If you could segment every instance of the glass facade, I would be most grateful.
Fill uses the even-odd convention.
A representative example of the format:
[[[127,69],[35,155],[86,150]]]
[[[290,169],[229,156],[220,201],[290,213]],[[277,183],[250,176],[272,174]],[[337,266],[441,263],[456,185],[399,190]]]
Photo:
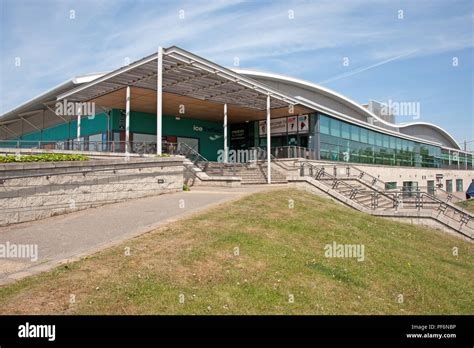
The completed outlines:
[[[473,155],[458,154],[459,158],[455,158],[449,151],[436,146],[408,140],[379,132],[355,125],[321,114],[320,115],[320,158],[324,160],[387,165],[418,167],[432,167],[436,168],[447,167],[458,167],[462,169],[473,169]]]

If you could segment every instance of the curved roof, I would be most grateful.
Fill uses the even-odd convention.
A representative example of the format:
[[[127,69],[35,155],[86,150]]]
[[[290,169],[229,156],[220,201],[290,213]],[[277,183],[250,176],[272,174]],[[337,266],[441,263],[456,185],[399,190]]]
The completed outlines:
[[[456,141],[452,135],[442,128],[434,124],[429,123],[425,122],[412,122],[408,123],[398,124],[397,125],[400,129],[404,129],[405,127],[408,131],[409,128],[413,128],[417,126],[427,127],[437,132],[442,136],[445,137],[452,147],[457,149],[461,149],[459,145]],[[403,131],[400,132],[404,133]]]
[[[49,101],[56,100],[56,97],[58,94],[71,89],[78,85],[80,85],[91,81],[103,75],[103,73],[93,73],[74,77],[46,91],[5,112],[0,116],[0,121],[2,122],[10,120],[18,117],[18,114],[34,111],[43,108],[43,104]]]
[[[390,123],[384,120],[369,110],[353,100],[337,92],[330,89],[305,80],[300,79],[279,74],[272,73],[253,70],[233,69],[237,73],[245,75],[249,75],[255,77],[259,77],[280,82],[288,83],[295,86],[306,88],[335,100],[354,110],[359,114],[368,118],[372,118],[386,127],[388,127],[397,132],[403,134],[407,134],[399,129],[412,129],[418,126],[429,128],[442,136],[448,144],[443,144],[457,149],[461,149],[453,136],[439,126],[425,122],[414,122],[399,124]],[[420,139],[431,141],[433,140],[417,137]],[[367,120],[365,122],[369,124]]]

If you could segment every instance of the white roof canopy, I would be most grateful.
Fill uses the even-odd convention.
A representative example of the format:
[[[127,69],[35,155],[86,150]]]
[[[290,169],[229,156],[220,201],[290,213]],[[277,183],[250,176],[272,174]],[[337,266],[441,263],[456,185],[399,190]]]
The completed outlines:
[[[290,96],[284,94],[250,78],[241,75],[172,45],[172,47],[163,50],[163,92],[166,92],[198,99],[260,110],[266,110],[266,98],[268,94],[272,97],[271,108],[280,108],[303,103]],[[66,98],[71,101],[88,101],[129,86],[157,90],[157,60],[158,54],[154,54],[105,75],[91,82],[57,96],[58,100]]]

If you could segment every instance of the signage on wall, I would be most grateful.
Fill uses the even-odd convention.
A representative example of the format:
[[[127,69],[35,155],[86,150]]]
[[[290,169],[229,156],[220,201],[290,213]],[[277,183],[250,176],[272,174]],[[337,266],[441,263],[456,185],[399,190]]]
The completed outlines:
[[[305,134],[309,132],[309,115],[304,115],[294,116],[272,119],[271,122],[271,135],[294,134],[298,133],[301,134]],[[267,134],[266,120],[259,120],[259,134],[261,138]]]
[[[301,133],[307,133],[309,128],[309,119],[308,115],[302,115],[298,116],[298,132]]]
[[[231,138],[232,140],[236,140],[245,139],[245,129],[236,129],[231,131]]]
[[[193,124],[192,130],[195,132],[199,132],[214,133],[220,133],[223,131],[219,129],[214,127],[208,127],[203,125],[199,125]]]
[[[280,118],[272,119],[270,123],[271,125],[271,133],[272,135],[285,134],[287,131],[287,117],[282,117],[284,118]],[[263,121],[259,121],[259,132],[260,136],[268,134],[267,133],[266,120],[261,120]]]
[[[288,134],[292,134],[297,133],[297,116],[292,116],[287,118],[287,124]]]

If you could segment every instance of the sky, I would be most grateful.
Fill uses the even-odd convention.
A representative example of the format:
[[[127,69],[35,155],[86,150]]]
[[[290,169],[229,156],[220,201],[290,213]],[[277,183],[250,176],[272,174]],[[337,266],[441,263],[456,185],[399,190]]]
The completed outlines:
[[[0,0],[0,114],[75,76],[112,70],[157,51],[158,46],[178,46],[226,67],[272,72],[307,80],[333,90],[361,104],[374,100],[385,103],[416,103],[420,108],[420,116],[416,121],[429,122],[440,126],[453,135],[458,142],[474,140],[473,102],[474,98],[474,1],[438,0],[397,1],[393,0],[266,1],[216,0],[164,1],[158,0]],[[414,122],[413,116],[397,116],[397,122]],[[468,149],[474,150],[474,141]]]

